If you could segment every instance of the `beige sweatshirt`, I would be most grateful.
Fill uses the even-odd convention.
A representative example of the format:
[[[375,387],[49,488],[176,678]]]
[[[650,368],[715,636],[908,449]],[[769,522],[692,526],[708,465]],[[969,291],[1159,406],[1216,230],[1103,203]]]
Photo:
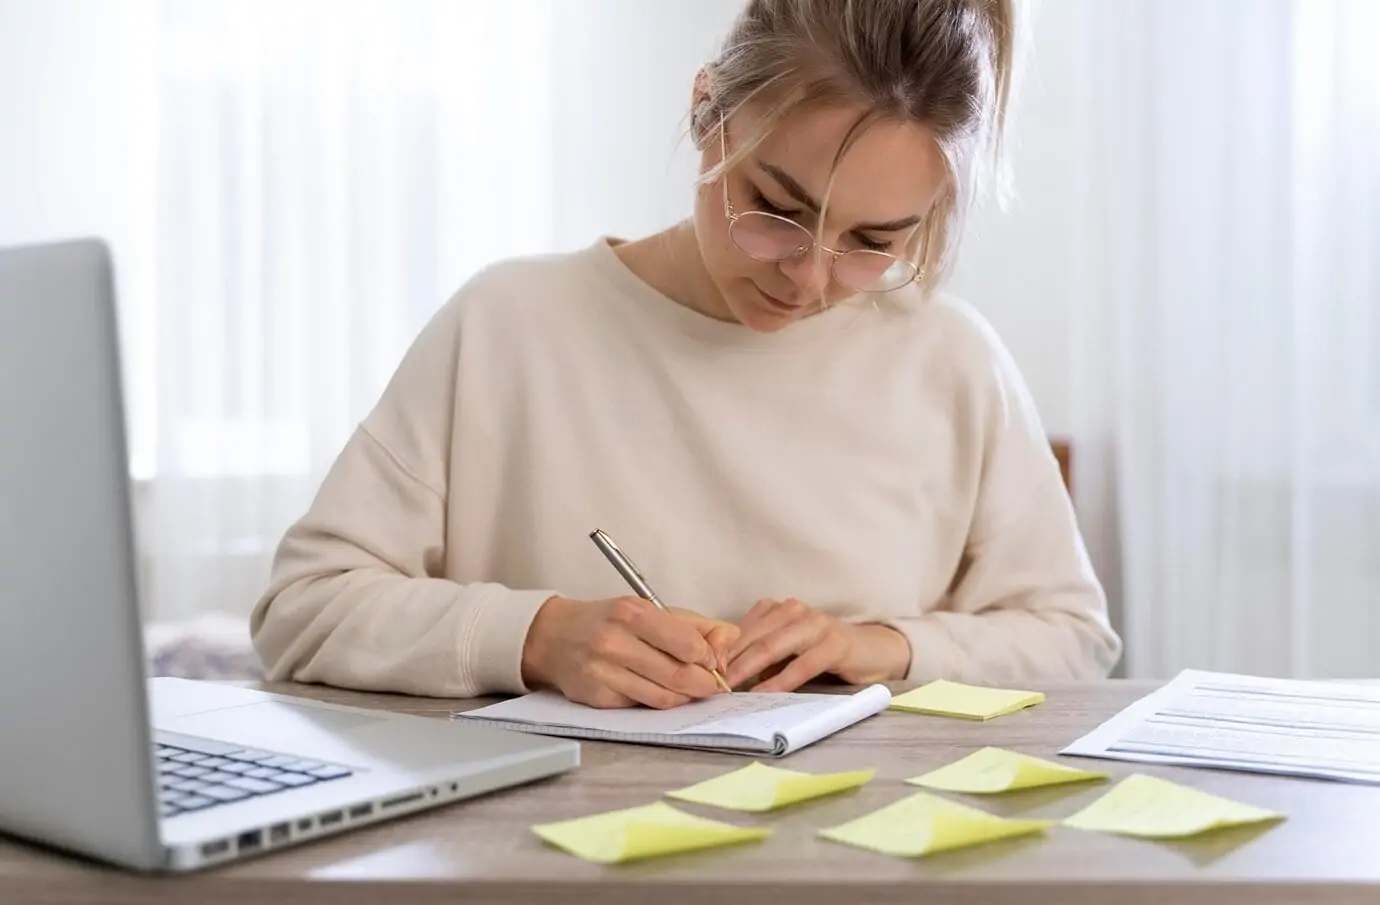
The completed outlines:
[[[474,277],[438,312],[410,349],[380,400],[347,443],[308,512],[285,534],[269,587],[251,615],[251,636],[271,678],[436,696],[524,692],[519,656],[535,611],[553,594],[584,600],[626,595],[629,589],[588,537],[597,526],[616,539],[668,604],[733,621],[760,599],[794,597],[846,620],[883,622],[905,633],[914,652],[908,678],[1030,685],[1046,679],[1103,677],[1121,653],[1052,452],[1024,383],[1003,345],[980,316],[958,301],[892,294],[876,305],[837,307],[770,335],[707,318],[658,293],[626,268],[606,240],[580,251],[500,263]]]

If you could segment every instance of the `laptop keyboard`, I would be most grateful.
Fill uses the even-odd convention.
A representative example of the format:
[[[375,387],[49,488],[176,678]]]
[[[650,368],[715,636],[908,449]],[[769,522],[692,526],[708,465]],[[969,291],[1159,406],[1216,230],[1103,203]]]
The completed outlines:
[[[247,749],[214,755],[166,744],[156,744],[155,750],[159,776],[159,798],[161,813],[165,818],[287,790],[348,777],[353,771],[338,765]]]

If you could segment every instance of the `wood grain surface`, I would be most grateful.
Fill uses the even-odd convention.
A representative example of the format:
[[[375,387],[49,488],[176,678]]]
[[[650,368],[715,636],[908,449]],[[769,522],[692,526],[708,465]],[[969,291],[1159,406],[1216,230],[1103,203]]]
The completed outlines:
[[[583,766],[565,776],[380,824],[186,877],[141,877],[0,837],[0,903],[273,903],[279,905],[370,903],[654,903],[658,905],[765,904],[766,896],[796,905],[855,903],[1147,903],[1185,905],[1216,903],[1380,903],[1380,788],[1234,773],[1073,759],[1069,762],[1122,775],[1146,772],[1287,814],[1287,821],[1265,829],[1225,831],[1187,842],[1151,842],[1054,827],[1045,834],[917,859],[895,859],[816,838],[815,830],[858,816],[918,790],[902,781],[989,744],[1056,759],[1060,748],[1145,692],[1149,683],[1113,682],[1046,686],[1046,704],[983,724],[889,711],[776,763],[808,772],[876,767],[877,778],[860,790],[757,816],[676,802],[685,810],[743,825],[771,825],[776,832],[762,842],[614,866],[592,865],[547,846],[531,833],[530,825],[657,801],[663,792],[745,765],[747,757],[610,743],[583,742]],[[1104,783],[985,796],[949,796],[1002,815],[1060,819],[1108,790]],[[257,688],[346,704],[446,718],[451,711],[489,703],[364,694],[322,687],[263,684]]]

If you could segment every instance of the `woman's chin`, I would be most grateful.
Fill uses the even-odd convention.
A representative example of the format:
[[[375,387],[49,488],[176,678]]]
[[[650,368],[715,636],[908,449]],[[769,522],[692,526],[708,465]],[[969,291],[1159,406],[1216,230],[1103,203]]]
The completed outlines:
[[[760,333],[774,333],[788,326],[799,318],[798,316],[756,305],[735,306],[733,313],[735,318],[741,325]]]
[[[808,306],[796,308],[787,308],[767,298],[754,286],[750,286],[746,291],[733,300],[731,307],[734,318],[741,324],[757,332],[768,333],[776,332],[805,316]]]

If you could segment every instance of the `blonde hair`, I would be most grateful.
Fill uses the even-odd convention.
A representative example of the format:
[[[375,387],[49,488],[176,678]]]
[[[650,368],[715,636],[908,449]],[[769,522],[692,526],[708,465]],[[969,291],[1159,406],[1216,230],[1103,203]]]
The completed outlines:
[[[952,267],[964,221],[973,201],[993,188],[1005,199],[1004,136],[1016,57],[1017,0],[749,0],[732,26],[716,58],[706,68],[708,101],[697,105],[691,123],[697,142],[750,104],[759,128],[736,143],[727,158],[701,177],[711,183],[755,149],[786,116],[805,109],[841,105],[860,105],[864,110],[845,137],[834,160],[829,189],[842,156],[869,126],[880,121],[922,123],[935,134],[948,174],[946,185],[918,228],[907,252],[923,273],[922,287],[928,292],[943,281]]]

